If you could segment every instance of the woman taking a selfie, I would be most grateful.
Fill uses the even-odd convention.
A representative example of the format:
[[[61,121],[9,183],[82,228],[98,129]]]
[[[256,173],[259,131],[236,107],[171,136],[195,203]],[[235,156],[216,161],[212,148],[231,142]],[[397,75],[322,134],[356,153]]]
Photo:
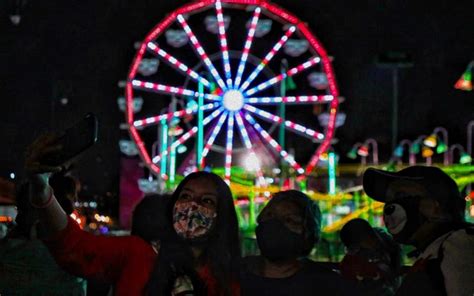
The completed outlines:
[[[39,162],[51,153],[56,153],[60,148],[55,146],[55,139],[51,137],[42,137],[30,146],[26,162],[26,168],[29,173],[32,195],[31,204],[41,211],[41,222],[48,232],[48,237],[45,241],[59,265],[72,274],[86,278],[91,278],[116,285],[114,295],[240,295],[240,286],[238,280],[238,259],[240,254],[238,236],[238,225],[231,193],[229,187],[220,177],[211,173],[199,172],[188,175],[179,185],[172,196],[168,213],[176,237],[162,243],[158,249],[136,236],[116,237],[107,237],[95,236],[81,230],[64,212],[54,197],[54,193],[48,183],[49,173],[59,169]]]

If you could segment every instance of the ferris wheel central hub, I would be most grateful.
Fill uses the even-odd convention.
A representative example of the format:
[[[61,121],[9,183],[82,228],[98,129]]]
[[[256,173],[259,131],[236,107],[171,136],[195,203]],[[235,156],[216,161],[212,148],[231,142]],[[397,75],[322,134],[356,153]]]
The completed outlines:
[[[229,90],[224,93],[223,98],[223,106],[229,111],[235,112],[240,110],[243,108],[244,104],[244,96],[241,91],[237,90]]]

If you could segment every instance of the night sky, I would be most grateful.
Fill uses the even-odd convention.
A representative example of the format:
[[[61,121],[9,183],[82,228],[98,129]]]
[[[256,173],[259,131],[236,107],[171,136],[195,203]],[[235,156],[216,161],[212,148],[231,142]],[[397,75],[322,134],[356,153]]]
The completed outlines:
[[[119,159],[118,140],[127,136],[118,126],[125,119],[117,106],[117,98],[122,92],[116,83],[125,78],[135,52],[133,44],[143,38],[147,32],[169,12],[188,1],[107,0],[95,1],[23,0],[22,19],[18,26],[11,25],[9,18],[11,0],[0,1],[0,97],[1,101],[0,126],[2,141],[0,152],[0,174],[4,177],[13,171],[21,172],[24,147],[45,129],[59,130],[78,120],[85,112],[92,111],[100,117],[100,142],[80,159],[77,172],[89,192],[117,194]],[[457,91],[452,87],[470,60],[474,59],[474,28],[472,20],[474,1],[460,0],[454,5],[446,1],[350,1],[334,0],[312,1],[274,1],[307,22],[334,60],[333,64],[341,95],[346,98],[340,109],[347,114],[346,124],[337,130],[336,136],[340,141],[334,149],[344,155],[354,143],[371,137],[379,141],[382,161],[390,158],[392,77],[390,70],[377,68],[374,58],[380,53],[394,50],[410,53],[415,67],[401,70],[399,81],[399,138],[415,139],[418,135],[430,133],[437,125],[449,129],[450,143],[460,143],[465,147],[467,122],[474,119],[474,93]],[[61,105],[61,98],[69,98],[66,105]]]

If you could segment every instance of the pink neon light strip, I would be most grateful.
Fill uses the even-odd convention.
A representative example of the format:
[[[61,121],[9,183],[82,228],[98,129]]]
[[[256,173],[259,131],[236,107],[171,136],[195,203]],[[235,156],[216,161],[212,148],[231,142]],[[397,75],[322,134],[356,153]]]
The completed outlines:
[[[227,135],[226,140],[225,161],[225,180],[228,184],[230,183],[231,171],[232,155],[233,139],[234,117],[234,113],[229,113],[228,118],[227,125],[228,123]]]
[[[217,124],[214,128],[212,132],[203,149],[202,156],[201,167],[205,167],[205,159],[209,152],[211,148],[223,125],[226,119],[228,113],[226,110],[220,117]]]
[[[322,60],[318,57],[313,57],[307,61],[289,70],[285,73],[280,74],[258,85],[257,86],[250,89],[245,92],[245,96],[250,96],[275,84],[280,82],[287,77],[290,77],[295,75],[302,71],[311,67],[315,65],[321,61]]]
[[[261,7],[267,10],[273,14],[277,16],[282,18],[288,22],[292,24],[296,24],[299,22],[298,18],[297,18],[284,9],[278,6],[271,2],[267,1],[262,1],[260,5],[261,5]]]
[[[330,140],[326,139],[318,148],[308,164],[306,168],[306,174],[310,174],[311,172],[316,166],[320,158],[320,155],[326,151],[329,147],[331,145]],[[330,139],[333,137],[335,129],[335,119],[334,121],[330,120],[328,124],[326,135]],[[330,112],[331,116],[332,114],[336,115],[338,102],[337,100],[334,100],[332,105],[334,105],[337,107],[331,107]]]
[[[280,124],[284,124],[286,128],[318,140],[324,140],[324,134],[320,133],[288,120],[283,121],[281,117],[272,114],[263,110],[257,108],[248,104],[244,105],[244,109],[250,112],[255,114],[263,119],[264,119]]]
[[[250,75],[240,88],[241,91],[246,90],[248,87],[263,69],[271,60],[274,57],[287,41],[292,34],[296,31],[296,27],[295,26],[291,26],[286,32],[274,46],[257,67]]]
[[[145,144],[141,139],[137,130],[133,125],[133,87],[129,81],[126,86],[127,103],[126,118],[129,128],[131,136],[134,139],[138,149],[139,153],[145,162],[149,164],[154,171],[159,172],[160,170],[158,166],[152,164],[150,157],[146,150]]]
[[[238,130],[239,130],[244,143],[247,149],[251,155],[255,155],[256,157],[256,154],[253,148],[246,128],[243,122],[243,120],[240,114],[241,113],[236,113],[235,117],[238,125]],[[260,184],[264,184],[265,182],[264,178],[263,177],[263,173],[260,167],[257,170],[257,176]]]
[[[150,161],[150,158],[149,158],[147,153],[144,153],[146,150],[145,145],[143,141],[137,141],[137,147],[139,151],[143,154],[145,162],[146,161]],[[138,132],[135,127],[131,126],[130,129],[130,131],[132,135],[132,137],[138,137]]]
[[[171,149],[176,149],[177,147],[185,142],[196,134],[198,130],[198,126],[193,126],[189,131],[184,134],[174,142],[173,142],[167,150],[160,154],[156,156],[152,160],[153,163],[158,163],[164,155],[166,155],[171,152]],[[219,108],[206,117],[203,121],[203,126],[205,126],[208,124],[222,113],[224,109],[223,108]]]
[[[237,75],[235,81],[235,87],[239,88],[241,81],[242,77],[245,67],[248,56],[253,42],[253,40],[258,22],[261,11],[261,7],[256,7],[251,21],[243,51],[242,52],[241,59],[238,68]]]
[[[221,1],[217,0],[215,4],[217,17],[219,37],[222,54],[223,59],[223,63],[227,86],[230,88],[232,87],[231,69],[230,65],[227,39],[225,30],[225,26],[223,14]]]
[[[186,109],[174,112],[172,112],[139,120],[134,121],[133,124],[136,127],[144,127],[158,123],[163,119],[169,120],[173,118],[180,118],[185,116],[186,115],[194,114],[197,112],[197,108],[193,108],[195,109]],[[211,110],[218,107],[220,103],[211,103],[201,107],[202,110],[205,111]]]
[[[317,103],[325,103],[330,102],[335,98],[330,95],[319,96],[313,95],[311,96],[296,96],[274,97],[255,97],[247,98],[246,101],[247,103],[256,104],[274,104],[283,103],[287,104],[298,103],[310,103],[308,104]]]
[[[194,34],[186,21],[181,14],[177,16],[178,23],[179,22],[188,36],[191,42],[197,53],[204,62],[211,74],[214,78],[222,90],[226,90],[227,88],[224,82],[220,76],[216,69],[205,52],[203,48]]]
[[[250,114],[246,113],[245,114],[245,118],[259,133],[262,137],[282,158],[300,174],[304,174],[304,170],[294,159],[294,158],[289,155],[288,152],[283,149],[282,148],[262,127],[258,124]]]
[[[154,92],[170,94],[182,95],[186,96],[199,97],[200,95],[199,93],[194,91],[178,87],[170,86],[156,83],[148,82],[137,80],[133,80],[132,83],[133,87],[135,88],[154,91]],[[220,96],[211,94],[203,94],[204,98],[208,100],[215,101],[219,101],[221,100]]]
[[[153,52],[163,58],[163,60],[169,63],[175,67],[177,69],[189,76],[196,81],[201,83],[208,88],[210,88],[210,84],[208,80],[198,74],[176,58],[172,56],[167,52],[158,46],[158,44],[153,42],[149,42],[147,46]]]

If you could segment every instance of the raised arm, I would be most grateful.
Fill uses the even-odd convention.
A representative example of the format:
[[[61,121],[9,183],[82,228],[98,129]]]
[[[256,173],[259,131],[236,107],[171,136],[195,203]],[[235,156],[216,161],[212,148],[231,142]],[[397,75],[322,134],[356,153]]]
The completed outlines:
[[[62,170],[58,167],[54,167],[41,163],[41,159],[48,155],[59,151],[61,147],[55,145],[56,138],[52,135],[43,135],[33,142],[27,150],[25,164],[25,169],[28,175],[30,187],[30,201],[33,206],[39,210],[41,223],[43,225],[48,236],[53,235],[66,228],[67,222],[67,216],[59,204],[54,196],[53,190],[49,185],[49,178],[52,173]]]
[[[138,273],[142,282],[135,283],[138,290],[144,287],[156,257],[152,247],[140,238],[131,236],[123,237],[112,237],[96,236],[81,230],[74,220],[68,217],[54,197],[54,193],[48,182],[50,173],[60,170],[60,168],[48,166],[40,162],[47,154],[58,152],[61,148],[54,145],[55,137],[46,135],[39,138],[28,149],[25,165],[30,185],[30,202],[40,212],[40,222],[46,233],[45,242],[56,261],[62,268],[75,275],[87,278],[91,278],[110,283],[115,283],[128,272],[133,272],[136,277]]]

